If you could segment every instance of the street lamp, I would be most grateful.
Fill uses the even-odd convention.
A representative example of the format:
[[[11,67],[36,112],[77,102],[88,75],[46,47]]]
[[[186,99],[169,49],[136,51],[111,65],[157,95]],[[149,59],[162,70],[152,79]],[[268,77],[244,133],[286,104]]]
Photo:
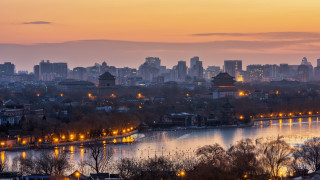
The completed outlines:
[[[78,179],[79,180],[80,174],[79,172],[76,172],[75,175]]]

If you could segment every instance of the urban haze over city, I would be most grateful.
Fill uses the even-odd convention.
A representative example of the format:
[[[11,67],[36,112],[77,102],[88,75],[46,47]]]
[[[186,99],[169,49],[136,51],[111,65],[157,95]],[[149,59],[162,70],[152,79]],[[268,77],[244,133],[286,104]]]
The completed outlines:
[[[269,1],[231,0],[168,1],[124,0],[117,1],[107,0],[53,0],[41,1],[1,0],[0,8],[0,179],[42,180],[47,179],[96,180],[100,179],[191,180],[281,180],[320,179],[320,44],[319,13],[320,2],[313,0],[304,1],[298,0]]]

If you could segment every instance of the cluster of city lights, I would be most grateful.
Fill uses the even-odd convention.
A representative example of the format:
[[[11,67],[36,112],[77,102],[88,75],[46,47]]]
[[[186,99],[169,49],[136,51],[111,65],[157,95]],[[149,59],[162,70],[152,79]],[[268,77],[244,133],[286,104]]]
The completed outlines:
[[[274,113],[266,115],[262,114],[257,115],[253,116],[250,116],[251,119],[258,118],[276,118],[287,117],[304,116],[311,116],[317,114],[319,114],[319,112],[314,113],[311,111],[306,112],[308,113],[300,113],[302,112],[296,113]],[[241,115],[239,117],[240,120],[244,119],[244,117],[245,116]]]

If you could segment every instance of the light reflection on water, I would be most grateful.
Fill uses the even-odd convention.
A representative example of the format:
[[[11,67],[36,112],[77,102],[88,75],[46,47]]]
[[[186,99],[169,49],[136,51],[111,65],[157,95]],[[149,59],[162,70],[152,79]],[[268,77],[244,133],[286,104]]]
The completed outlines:
[[[283,136],[286,141],[291,144],[301,144],[305,140],[315,137],[320,137],[319,124],[319,118],[313,117],[314,118],[283,119],[267,121],[262,121],[253,127],[241,128],[208,129],[206,130],[184,130],[164,132],[150,132],[142,134],[142,138],[135,139],[135,143],[126,145],[121,145],[105,144],[105,149],[111,147],[113,150],[115,160],[116,159],[127,157],[146,158],[164,155],[169,157],[181,154],[188,157],[194,156],[194,153],[197,148],[202,146],[217,143],[226,148],[230,147],[230,145],[244,138],[250,138],[254,139],[259,138],[265,138],[269,140],[277,138],[279,136]],[[82,146],[68,146],[64,147],[58,147],[52,150],[55,154],[64,153],[69,153],[71,162],[76,163],[81,160],[84,160],[88,154],[86,149]],[[1,152],[1,161],[4,161],[5,157],[10,161],[16,156],[21,154],[25,157],[28,153],[36,155],[40,152],[36,150],[28,150],[24,152]],[[126,138],[127,142],[131,141],[136,135]]]

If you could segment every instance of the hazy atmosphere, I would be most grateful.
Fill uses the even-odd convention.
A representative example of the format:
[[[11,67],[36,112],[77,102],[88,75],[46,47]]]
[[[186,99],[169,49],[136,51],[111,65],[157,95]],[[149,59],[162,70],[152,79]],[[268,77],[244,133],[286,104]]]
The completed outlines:
[[[106,60],[109,64],[121,67],[128,66],[136,67],[148,56],[159,56],[166,65],[171,67],[179,60],[186,60],[193,56],[200,56],[205,65],[212,64],[221,65],[225,59],[244,59],[246,64],[259,63],[298,63],[305,55],[314,65],[319,49],[320,29],[319,24],[319,3],[315,0],[304,1],[300,0],[285,0],[280,2],[275,0],[265,1],[235,0],[217,1],[205,0],[195,1],[139,0],[134,1],[128,0],[113,1],[107,0],[80,0],[75,2],[71,0],[61,0],[51,1],[31,0],[27,2],[20,0],[1,0],[0,5],[0,16],[5,18],[0,19],[0,44],[1,61],[11,61],[18,64],[17,69],[30,71],[33,63],[45,59],[68,62],[72,68],[77,64],[83,66]],[[14,52],[22,51],[18,54]]]

